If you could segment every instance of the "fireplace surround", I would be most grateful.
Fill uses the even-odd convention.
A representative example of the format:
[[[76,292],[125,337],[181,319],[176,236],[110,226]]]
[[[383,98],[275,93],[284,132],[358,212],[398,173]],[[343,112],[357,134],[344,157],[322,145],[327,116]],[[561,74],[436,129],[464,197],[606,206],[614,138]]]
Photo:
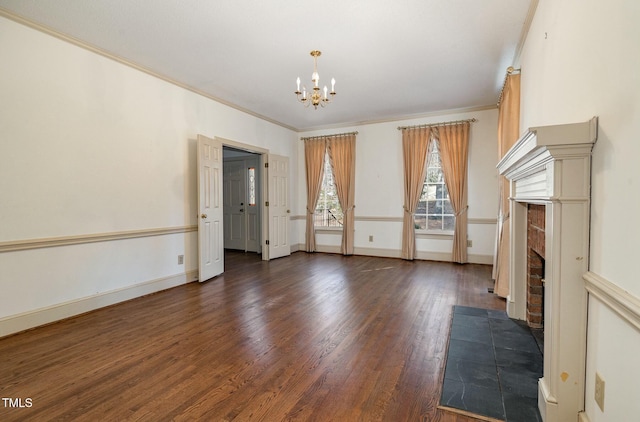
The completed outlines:
[[[544,206],[544,304],[544,362],[543,375],[538,384],[538,406],[544,422],[577,420],[579,412],[584,411],[587,310],[587,296],[582,277],[588,270],[589,237],[591,152],[597,136],[597,117],[586,122],[530,128],[515,144],[498,164],[498,169],[510,182],[510,263],[509,278],[510,292],[507,298],[507,313],[511,318],[527,320],[528,270],[528,209],[531,204]]]

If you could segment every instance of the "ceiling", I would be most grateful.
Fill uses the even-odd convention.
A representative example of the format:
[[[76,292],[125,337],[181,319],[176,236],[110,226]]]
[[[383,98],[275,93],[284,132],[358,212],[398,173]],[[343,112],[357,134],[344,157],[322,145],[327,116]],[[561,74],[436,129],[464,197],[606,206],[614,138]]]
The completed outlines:
[[[297,0],[90,0],[0,0],[0,9],[44,28],[66,36],[229,105],[298,131],[404,118],[441,111],[475,108],[496,104],[507,68],[516,60],[537,0],[329,0],[319,1]],[[322,52],[317,62],[321,87],[335,77],[337,96],[326,108],[305,108],[295,100],[296,77],[300,77],[304,86],[311,87],[313,60],[309,53],[316,49]]]

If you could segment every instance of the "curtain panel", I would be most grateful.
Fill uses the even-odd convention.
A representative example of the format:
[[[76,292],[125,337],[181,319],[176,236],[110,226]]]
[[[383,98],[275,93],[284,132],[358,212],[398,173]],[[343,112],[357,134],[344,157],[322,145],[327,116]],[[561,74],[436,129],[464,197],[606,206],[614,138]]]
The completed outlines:
[[[451,205],[455,214],[455,223],[452,254],[452,261],[459,263],[467,263],[467,230],[468,188],[467,184],[468,164],[469,133],[470,122],[466,122],[458,124],[435,127],[440,153],[445,183],[449,194]]]
[[[503,176],[499,176],[499,207],[498,222],[496,232],[496,251],[494,259],[493,276],[495,281],[494,288],[494,293],[499,296],[505,298],[509,295],[510,227],[509,203],[510,187],[508,180]],[[520,74],[508,74],[506,80],[502,95],[502,100],[499,105],[498,128],[498,160],[501,160],[518,139],[519,135],[520,103]]]
[[[416,209],[422,192],[426,174],[426,164],[428,148],[431,135],[431,127],[408,128],[402,129],[402,138],[404,173],[404,191],[402,248],[401,257],[406,260],[414,260],[416,251],[415,238],[415,223],[414,218]]]
[[[326,143],[325,139],[308,139],[304,141],[307,195],[305,246],[306,252],[315,252],[316,246],[314,224],[314,215],[322,183],[326,147]]]
[[[344,255],[353,255],[354,251],[354,235],[355,181],[355,166],[356,138],[355,134],[339,135],[327,137],[327,149],[333,172],[338,199],[343,212],[343,227],[341,247],[341,253]]]

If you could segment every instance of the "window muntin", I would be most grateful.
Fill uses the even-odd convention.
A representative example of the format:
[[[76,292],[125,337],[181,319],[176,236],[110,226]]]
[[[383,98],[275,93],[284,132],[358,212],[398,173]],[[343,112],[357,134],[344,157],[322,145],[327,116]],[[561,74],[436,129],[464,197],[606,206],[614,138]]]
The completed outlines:
[[[324,171],[323,178],[318,201],[315,211],[314,218],[314,226],[319,227],[342,227],[343,223],[343,213],[338,198],[334,179],[328,154],[326,152],[324,163]]]
[[[415,228],[419,230],[446,232],[453,232],[455,225],[455,216],[450,201],[449,194],[444,181],[444,176],[437,141],[430,141],[429,150],[427,160],[427,170],[422,192],[414,218]]]

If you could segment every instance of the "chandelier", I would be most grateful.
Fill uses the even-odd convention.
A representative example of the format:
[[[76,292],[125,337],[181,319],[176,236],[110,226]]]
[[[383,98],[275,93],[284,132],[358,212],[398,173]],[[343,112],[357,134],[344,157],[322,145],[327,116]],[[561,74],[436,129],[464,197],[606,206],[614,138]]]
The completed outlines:
[[[316,110],[319,106],[323,107],[333,99],[336,94],[335,89],[335,79],[331,78],[331,90],[329,93],[326,84],[321,92],[319,85],[319,75],[317,71],[317,59],[321,54],[319,50],[314,50],[309,53],[314,59],[314,70],[312,76],[313,90],[308,92],[305,85],[300,92],[300,77],[297,78],[297,88],[295,93],[299,102],[300,102],[306,107],[312,104]]]

